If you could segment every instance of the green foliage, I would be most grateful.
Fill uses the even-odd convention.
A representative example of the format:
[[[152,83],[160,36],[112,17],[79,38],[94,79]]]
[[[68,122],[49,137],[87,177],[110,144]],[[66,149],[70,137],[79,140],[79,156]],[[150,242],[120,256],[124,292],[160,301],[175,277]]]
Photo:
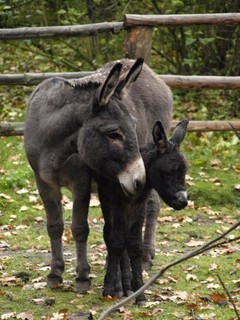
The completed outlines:
[[[144,1],[89,0],[83,1],[69,0],[53,1],[13,0],[0,2],[0,27],[4,28],[40,26],[69,25],[108,21],[123,21],[124,13],[147,14],[182,14],[205,13],[238,12],[240,9],[238,0],[198,2],[194,0]],[[218,75],[239,75],[240,69],[240,53],[239,49],[240,27],[236,26],[202,26],[180,27],[163,27],[154,29],[151,61],[151,65],[157,73],[177,74]],[[15,41],[1,42],[1,48],[4,53],[0,58],[0,73],[50,72],[94,70],[108,61],[123,58],[123,45],[126,32],[123,31],[119,34],[100,34],[93,37],[82,37],[50,39],[31,39]],[[201,91],[200,95],[196,92],[189,92],[177,90],[174,98],[183,105],[190,104],[199,111],[197,115],[203,115],[209,119],[222,119],[239,117],[240,111],[240,98],[237,91]],[[26,100],[32,89],[14,88],[9,91],[1,88],[0,96],[1,100],[0,121],[4,120],[11,121],[24,119]],[[187,114],[189,118],[188,108],[176,110],[174,117],[182,118],[182,114]]]

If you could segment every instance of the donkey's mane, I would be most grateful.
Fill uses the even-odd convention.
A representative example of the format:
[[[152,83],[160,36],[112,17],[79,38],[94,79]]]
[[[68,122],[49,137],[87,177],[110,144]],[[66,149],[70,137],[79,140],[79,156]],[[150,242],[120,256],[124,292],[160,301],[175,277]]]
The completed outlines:
[[[115,61],[108,64],[102,68],[96,70],[93,74],[76,79],[73,79],[69,80],[70,85],[76,88],[93,88],[95,89],[103,83],[106,79],[109,73],[109,72],[116,62],[121,62],[121,60],[117,60],[119,61]],[[133,60],[130,64],[129,61],[127,64],[125,63],[122,68],[121,73],[122,74],[128,71],[134,61]]]

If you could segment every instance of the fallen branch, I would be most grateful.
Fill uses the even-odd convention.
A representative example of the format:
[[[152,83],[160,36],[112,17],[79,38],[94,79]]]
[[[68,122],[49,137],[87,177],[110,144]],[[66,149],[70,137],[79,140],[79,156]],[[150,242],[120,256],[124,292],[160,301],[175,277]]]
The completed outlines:
[[[226,293],[233,307],[238,320],[240,320],[240,317],[235,304],[229,292],[224,283],[218,273],[217,275],[218,279]]]
[[[131,300],[135,298],[140,294],[142,293],[148,288],[161,276],[169,269],[174,266],[180,263],[196,256],[214,248],[222,245],[227,244],[240,239],[240,236],[233,239],[228,239],[224,240],[219,243],[217,243],[218,241],[222,239],[228,234],[238,227],[240,226],[240,220],[230,228],[228,230],[209,242],[180,258],[168,264],[164,267],[156,274],[146,283],[138,290],[129,296],[118,303],[114,305],[101,314],[98,320],[102,320],[106,318],[109,314],[117,310]]]

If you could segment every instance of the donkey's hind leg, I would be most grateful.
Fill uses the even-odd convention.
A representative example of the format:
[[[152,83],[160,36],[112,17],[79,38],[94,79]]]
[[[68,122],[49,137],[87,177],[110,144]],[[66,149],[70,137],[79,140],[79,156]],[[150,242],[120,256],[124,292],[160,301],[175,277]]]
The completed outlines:
[[[47,229],[49,237],[50,237],[51,251],[52,258],[51,263],[51,270],[47,278],[47,283],[48,287],[53,288],[57,287],[62,281],[62,274],[64,271],[64,264],[62,248],[62,237],[64,226],[62,215],[61,198],[62,197],[59,186],[54,187],[50,186],[40,178],[38,174],[35,174],[37,186],[46,211],[47,223]]]

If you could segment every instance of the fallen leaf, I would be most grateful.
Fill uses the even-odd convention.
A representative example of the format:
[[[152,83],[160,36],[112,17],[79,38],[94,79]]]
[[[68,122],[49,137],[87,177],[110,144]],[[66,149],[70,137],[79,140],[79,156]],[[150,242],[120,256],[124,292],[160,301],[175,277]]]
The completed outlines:
[[[205,242],[201,240],[191,240],[187,243],[186,244],[187,246],[192,247],[202,246]]]
[[[199,315],[200,319],[207,320],[207,319],[211,319],[216,317],[216,314],[214,313],[210,313],[212,314],[201,314]]]
[[[159,304],[161,302],[157,301],[147,301],[144,306],[144,308],[150,308]]]
[[[177,311],[171,314],[177,318],[178,318],[182,319],[180,318],[184,317],[185,314],[183,312],[179,312]]]
[[[37,203],[37,197],[32,195],[29,196],[29,201],[32,202]]]
[[[25,194],[30,193],[28,192],[30,191],[25,188],[21,189],[16,191],[17,194]]]
[[[39,211],[43,211],[44,210],[44,206],[41,204],[37,203],[37,204],[33,206],[33,208],[39,210]]]
[[[29,208],[26,206],[20,206],[22,207],[18,210],[21,212],[27,211]]]
[[[39,223],[44,221],[43,217],[39,216],[38,216],[34,218],[34,221],[38,223]]]
[[[219,267],[216,263],[212,263],[210,269],[209,267],[209,271],[218,270],[219,268]]]
[[[207,285],[207,289],[216,289],[220,287],[219,284],[217,284],[211,283]]]
[[[44,305],[45,301],[45,298],[41,297],[43,298],[33,298],[29,300],[30,302],[36,305]]]
[[[157,218],[158,222],[172,222],[173,220],[174,219],[170,216],[162,216],[164,217],[159,217]]]
[[[92,194],[91,197],[89,206],[91,207],[95,207],[100,205],[100,202],[97,196],[97,195]]]
[[[34,318],[32,313],[30,312],[32,311],[27,311],[29,312],[25,312],[19,313],[16,317],[17,319],[28,320],[33,320]]]
[[[187,274],[186,279],[188,281],[193,280],[194,281],[198,281],[198,279],[196,275],[191,274]]]
[[[0,194],[0,198],[3,198],[7,200],[12,201],[11,197],[5,194],[1,193]]]
[[[5,319],[15,318],[16,314],[16,312],[12,312],[10,313],[2,314],[1,316],[1,320],[7,320]]]
[[[224,301],[227,301],[227,297],[225,296],[226,295],[218,292],[214,292],[210,294],[209,295],[209,296],[212,301],[212,302],[217,303]]]
[[[53,313],[53,316],[49,319],[52,320],[64,320],[65,319],[65,315],[62,313],[61,313],[55,312],[57,313]]]

